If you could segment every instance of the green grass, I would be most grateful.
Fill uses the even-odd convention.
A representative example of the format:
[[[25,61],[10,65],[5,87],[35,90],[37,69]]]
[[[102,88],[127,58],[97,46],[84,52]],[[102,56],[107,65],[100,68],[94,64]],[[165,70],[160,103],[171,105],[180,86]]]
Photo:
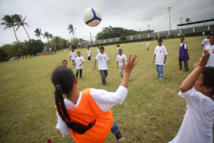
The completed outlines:
[[[146,47],[145,42],[140,42],[125,44],[120,44],[127,57],[129,53],[137,52],[139,61],[132,73],[132,80],[129,85],[129,91],[126,100],[120,105],[115,106],[112,110],[114,117],[114,122],[118,124],[121,132],[127,142],[144,142],[148,143],[167,142],[171,140],[176,136],[184,116],[186,101],[177,95],[179,91],[179,87],[181,83],[190,72],[180,71],[178,63],[179,39],[173,39],[169,40],[164,40],[163,45],[165,45],[168,53],[167,60],[167,64],[164,68],[164,73],[165,79],[160,82],[156,76],[155,64],[152,64],[154,49],[158,42],[154,41],[150,41],[150,51],[146,51]],[[0,141],[1,143],[46,142],[47,138],[51,138],[53,143],[57,143],[61,142],[66,143],[74,142],[71,135],[67,135],[64,139],[55,127],[57,122],[54,97],[54,88],[50,79],[52,71],[58,66],[60,66],[63,59],[68,60],[69,67],[71,67],[71,62],[69,59],[69,51],[53,55],[34,57],[22,60],[0,63]],[[80,50],[86,61],[84,64],[83,75],[83,79],[78,79],[80,90],[90,87],[115,92],[120,83],[119,69],[116,68],[116,46],[105,46],[105,52],[108,56],[113,68],[108,65],[109,76],[107,78],[107,87],[101,86],[100,75],[98,69],[93,72],[93,63],[88,63],[84,49]],[[191,72],[193,69],[193,65],[202,54],[201,43],[204,37],[200,36],[201,37],[186,38],[190,57],[189,66]],[[105,141],[109,143],[115,142],[115,136],[111,132]],[[92,54],[92,59],[94,59],[96,54],[96,48],[91,48]],[[75,72],[76,70],[72,67]]]

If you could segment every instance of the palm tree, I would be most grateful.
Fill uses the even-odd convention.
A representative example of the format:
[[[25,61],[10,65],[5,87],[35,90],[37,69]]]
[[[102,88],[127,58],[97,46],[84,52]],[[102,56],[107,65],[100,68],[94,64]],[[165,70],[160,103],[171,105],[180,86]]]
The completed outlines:
[[[74,35],[76,28],[73,28],[73,25],[71,23],[68,27],[69,33],[70,35],[72,33],[74,37],[75,40],[75,35]]]
[[[55,36],[54,38],[54,42],[58,43],[58,51],[60,49],[59,46],[59,44],[60,40],[58,36]]]
[[[47,38],[49,46],[50,49],[49,37],[50,39],[49,34],[49,32],[48,31],[44,31],[44,36],[43,34],[44,38]]]
[[[43,35],[41,31],[42,31],[40,27],[40,29],[37,28],[34,32],[36,36],[36,37],[40,38],[41,42],[42,40],[41,39],[41,35]]]
[[[25,25],[29,26],[25,21],[27,17],[26,15],[24,19],[22,19],[22,15],[18,14],[20,15],[16,14],[14,16],[15,24],[18,26],[16,30],[18,30],[21,25],[24,29],[30,41],[30,38],[26,29],[25,30]]]
[[[51,40],[52,42],[53,40],[53,36],[54,38],[53,33],[52,35],[50,32],[49,37]]]
[[[10,16],[11,15],[5,15],[4,18],[1,19],[5,22],[0,23],[2,24],[0,25],[5,25],[5,26],[4,30],[8,28],[11,28],[12,26],[17,42],[21,52],[22,57],[23,55],[22,50],[20,46],[20,44],[17,37],[16,32],[14,28],[15,24],[14,17],[14,15]]]

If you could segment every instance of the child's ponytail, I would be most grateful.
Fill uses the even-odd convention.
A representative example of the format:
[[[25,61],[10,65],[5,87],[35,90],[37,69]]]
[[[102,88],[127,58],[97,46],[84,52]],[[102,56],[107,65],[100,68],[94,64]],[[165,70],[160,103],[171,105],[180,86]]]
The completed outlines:
[[[66,67],[59,67],[53,72],[52,77],[52,82],[55,86],[56,87],[55,96],[55,103],[59,114],[63,121],[66,123],[67,127],[68,127],[73,130],[73,132],[80,134],[83,134],[88,130],[95,124],[96,120],[92,123],[88,124],[88,126],[83,125],[78,123],[73,122],[70,118],[67,112],[66,108],[64,104],[63,93],[65,93],[63,90],[67,92],[72,90],[67,88],[71,88],[73,84],[74,80],[74,75],[71,69],[70,69]],[[57,82],[58,78],[60,80]],[[64,87],[62,86],[65,85]],[[64,80],[63,78],[64,76]]]

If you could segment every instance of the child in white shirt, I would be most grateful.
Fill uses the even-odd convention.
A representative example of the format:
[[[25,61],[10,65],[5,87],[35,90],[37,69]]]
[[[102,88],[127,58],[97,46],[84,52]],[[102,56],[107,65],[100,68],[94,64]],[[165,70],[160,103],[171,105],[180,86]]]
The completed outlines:
[[[148,52],[150,44],[148,41],[146,42],[147,50]]]
[[[162,39],[158,39],[158,46],[156,46],[154,53],[153,64],[156,57],[155,69],[156,68],[158,74],[157,77],[161,76],[160,77],[159,81],[160,79],[161,81],[164,77],[164,72],[163,65],[166,65],[166,60],[167,54],[168,54],[164,45],[162,45]]]
[[[118,43],[117,45],[117,49],[116,50],[118,56],[119,53],[120,45]]]
[[[89,63],[90,61],[91,63],[91,58],[92,54],[91,53],[91,49],[90,51],[88,46],[86,53],[88,58]]]
[[[124,70],[123,65],[123,60],[124,60],[126,64],[127,59],[126,55],[122,54],[122,50],[123,51],[120,47],[119,52],[119,54],[118,54],[116,59],[117,63],[117,69],[119,65],[119,75],[121,76],[121,80],[119,81],[122,81],[123,77],[123,68]],[[130,78],[129,80],[131,80],[131,75]]]
[[[97,54],[100,53],[100,47],[98,45]]]
[[[75,61],[76,56],[77,56],[75,52],[74,53],[74,49],[72,49],[72,52],[70,54],[70,59],[72,62],[72,65],[76,66],[76,64],[73,64]]]
[[[208,37],[204,39],[201,44],[202,44],[202,51],[203,49],[204,48],[208,45],[210,44],[209,41],[210,34],[208,33],[206,36]]]
[[[205,67],[210,55],[208,51],[205,49],[203,49],[204,54],[203,55],[194,67],[196,68],[188,75],[188,76],[183,82],[180,87],[180,91],[178,95],[185,99],[187,103],[186,110],[182,124],[175,138],[171,141],[168,143],[213,143],[213,132],[212,127],[213,129],[214,113],[214,97],[213,99],[214,91],[214,67]]]
[[[208,45],[204,48],[210,53],[210,56],[206,66],[208,67],[209,66],[214,67],[214,36],[212,33],[209,38],[210,45]]]
[[[81,52],[79,50],[77,53],[78,57],[75,58],[75,62],[73,64],[77,63],[76,64],[76,70],[77,68],[76,77],[77,79],[80,71],[80,78],[82,78],[83,62],[84,63],[85,62],[84,58],[81,56]]]
[[[96,61],[98,61],[98,68],[100,72],[101,76],[102,85],[105,86],[106,84],[106,78],[108,74],[108,72],[106,62],[108,62],[110,64],[111,68],[113,67],[110,62],[107,55],[104,53],[104,47],[100,47],[100,53],[98,53],[95,59],[94,66],[93,70],[95,70],[96,66]]]

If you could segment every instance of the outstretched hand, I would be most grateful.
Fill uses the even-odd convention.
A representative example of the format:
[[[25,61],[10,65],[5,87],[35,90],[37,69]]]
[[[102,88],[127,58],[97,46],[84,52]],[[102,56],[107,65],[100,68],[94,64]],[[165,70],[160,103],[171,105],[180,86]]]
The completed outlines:
[[[123,61],[123,67],[125,71],[125,72],[130,73],[131,73],[132,70],[137,63],[138,62],[137,55],[135,52],[132,57],[132,54],[130,54],[128,59],[126,64],[124,59],[122,59]]]
[[[205,67],[209,59],[210,55],[210,53],[205,49],[203,49],[203,56],[199,59],[198,59],[196,64],[194,64],[194,68],[199,67]]]

